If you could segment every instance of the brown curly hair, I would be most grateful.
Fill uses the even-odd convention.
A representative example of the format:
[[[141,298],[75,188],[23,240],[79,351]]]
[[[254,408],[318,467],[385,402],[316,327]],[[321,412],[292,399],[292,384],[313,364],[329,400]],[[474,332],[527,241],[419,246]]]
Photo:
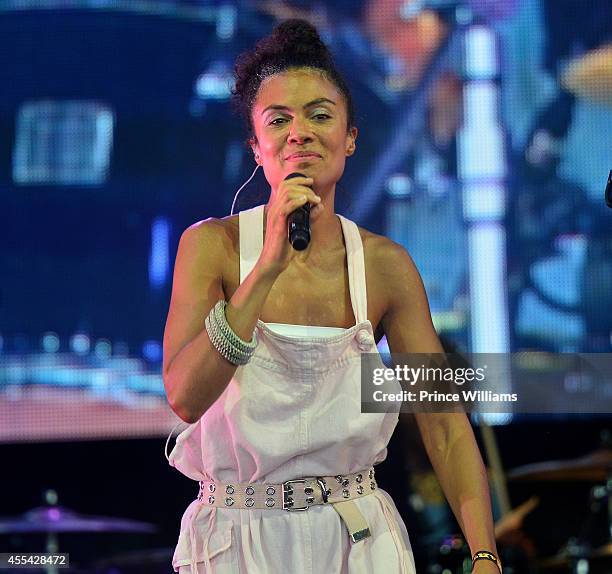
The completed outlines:
[[[254,136],[251,114],[255,99],[262,81],[266,78],[292,68],[306,67],[321,71],[324,77],[333,83],[344,96],[347,108],[347,131],[354,125],[355,119],[354,106],[348,86],[336,68],[330,51],[322,41],[315,27],[306,20],[298,19],[289,19],[277,25],[269,36],[262,39],[257,43],[254,49],[244,52],[238,56],[234,68],[235,86],[232,90],[232,106],[243,118],[246,124],[249,139]]]

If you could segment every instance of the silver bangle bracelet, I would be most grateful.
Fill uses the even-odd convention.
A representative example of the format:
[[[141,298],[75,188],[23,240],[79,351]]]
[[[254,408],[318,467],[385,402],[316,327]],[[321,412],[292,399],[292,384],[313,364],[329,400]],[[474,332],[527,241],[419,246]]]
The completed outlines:
[[[246,364],[250,358],[250,354],[241,351],[232,346],[231,342],[224,337],[219,329],[211,318],[207,317],[205,321],[208,334],[212,344],[221,355],[229,362],[235,365],[239,365]]]
[[[223,335],[238,349],[244,352],[249,352],[255,349],[257,343],[255,337],[252,338],[250,342],[242,340],[232,329],[226,319],[225,310],[227,304],[225,300],[221,300],[214,306],[214,318]]]
[[[249,361],[250,357],[233,349],[231,345],[220,333],[214,326],[213,328],[207,316],[206,323],[207,331],[209,335],[211,343],[219,353],[223,357],[232,364],[237,365],[245,364]]]
[[[211,310],[205,321],[206,329],[212,344],[221,355],[232,364],[237,365],[242,365],[247,363],[250,359],[257,345],[257,339],[254,331],[252,341],[249,342],[242,340],[231,328],[225,316],[225,312],[226,300],[220,300]]]
[[[227,323],[224,312],[221,309],[221,316],[219,316],[218,308],[211,318],[211,323],[217,334],[218,339],[221,341],[226,350],[233,358],[232,362],[236,364],[242,364],[247,363],[255,348],[245,349],[240,338],[231,329]]]

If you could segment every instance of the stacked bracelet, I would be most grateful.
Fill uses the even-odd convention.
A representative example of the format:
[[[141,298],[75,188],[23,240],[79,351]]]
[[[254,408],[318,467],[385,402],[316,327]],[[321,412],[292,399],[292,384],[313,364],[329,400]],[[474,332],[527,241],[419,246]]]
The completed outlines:
[[[253,333],[253,337],[250,342],[242,340],[232,329],[227,321],[225,314],[226,301],[221,298],[211,310],[205,321],[206,329],[212,344],[221,355],[232,364],[237,365],[242,365],[248,363],[257,345],[256,333]]]
[[[500,574],[502,574],[501,562],[498,557],[494,554],[488,551],[484,550],[480,550],[475,553],[472,558],[472,569],[473,569],[475,562],[479,560],[488,560],[494,562],[499,570]]]

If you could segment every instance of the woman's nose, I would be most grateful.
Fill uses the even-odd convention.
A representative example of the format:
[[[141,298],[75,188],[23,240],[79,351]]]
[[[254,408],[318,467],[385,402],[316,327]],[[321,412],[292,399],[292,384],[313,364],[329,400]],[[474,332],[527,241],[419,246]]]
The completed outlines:
[[[308,124],[307,120],[302,119],[298,118],[294,118],[291,123],[288,136],[288,142],[298,142],[306,141],[312,138],[312,134]]]

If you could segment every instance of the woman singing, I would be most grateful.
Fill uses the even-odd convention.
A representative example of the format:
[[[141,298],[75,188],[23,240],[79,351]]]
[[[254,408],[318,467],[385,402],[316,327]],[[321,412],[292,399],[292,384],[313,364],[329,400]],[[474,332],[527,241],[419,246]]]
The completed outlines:
[[[200,483],[199,494],[184,513],[172,567],[180,573],[337,574],[414,574],[415,567],[407,530],[390,496],[376,485],[374,467],[386,458],[387,445],[399,418],[397,413],[362,413],[360,406],[360,354],[377,352],[376,343],[385,334],[392,352],[437,353],[443,351],[433,327],[422,281],[409,255],[399,244],[366,230],[334,212],[335,190],[348,158],[355,152],[357,135],[350,93],[314,27],[303,20],[285,21],[236,62],[234,99],[245,116],[255,162],[262,167],[271,191],[268,203],[229,217],[198,222],[183,232],[176,259],[172,295],[164,336],[163,380],[171,408],[190,426],[180,434],[168,461],[184,474]],[[427,453],[473,553],[475,574],[499,574],[486,473],[466,414],[416,414]],[[288,215],[308,202],[312,237],[305,250],[294,250],[287,237]]]

